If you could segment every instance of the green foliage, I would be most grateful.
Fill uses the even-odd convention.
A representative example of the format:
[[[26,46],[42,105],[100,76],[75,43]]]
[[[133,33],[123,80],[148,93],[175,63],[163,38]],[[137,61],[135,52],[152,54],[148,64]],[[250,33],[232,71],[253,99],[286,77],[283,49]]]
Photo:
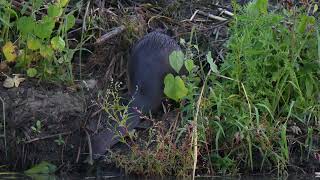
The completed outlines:
[[[318,129],[316,122],[320,115],[319,97],[320,81],[318,42],[318,28],[315,24],[314,17],[305,15],[303,11],[289,15],[284,15],[266,11],[266,0],[258,0],[239,11],[231,25],[230,37],[227,47],[229,51],[220,69],[220,75],[212,74],[209,78],[209,87],[202,111],[205,117],[209,119],[209,124],[213,135],[210,139],[213,146],[213,152],[211,160],[214,166],[226,172],[233,172],[234,168],[240,167],[254,169],[270,169],[275,166],[279,173],[284,173],[291,157],[289,138],[292,144],[300,144],[302,151],[307,150],[311,145],[306,142],[295,139],[290,139],[290,136],[298,136],[300,131],[290,131],[290,129],[295,128],[304,132],[310,132],[305,127],[313,130]],[[225,161],[218,161],[216,157],[233,159],[226,166]],[[318,132],[314,132],[307,135],[312,140]],[[254,161],[258,156],[261,161]],[[316,150],[311,148],[310,152]]]
[[[37,133],[41,133],[41,127],[42,129],[41,121],[38,120],[36,123],[36,125],[31,127],[32,130]]]
[[[57,168],[55,165],[45,161],[42,161],[42,162],[29,169],[24,172],[27,174],[51,174],[56,173],[54,172],[58,169]]]
[[[164,94],[168,97],[176,101],[178,101],[182,99],[187,95],[188,91],[189,90],[185,87],[185,83],[181,78],[180,76],[173,77],[175,76],[170,73],[168,74],[167,74],[164,80],[164,86],[165,84],[164,90]],[[169,56],[169,62],[172,68],[178,73],[179,73],[184,64],[185,65],[187,66],[188,71],[192,69],[193,67],[193,61],[189,59],[187,62],[182,51],[173,51]]]
[[[218,69],[216,64],[213,62],[213,58],[212,57],[211,52],[208,52],[207,56],[206,56],[208,64],[209,63],[211,71],[215,73],[218,73]]]
[[[59,146],[66,144],[65,143],[64,139],[62,137],[60,133],[58,139],[55,139],[54,142],[56,142],[58,145]]]
[[[170,98],[176,101],[178,101],[187,95],[188,89],[185,87],[184,82],[179,76],[174,77],[172,74],[169,74],[165,77],[164,82],[165,86],[164,91],[165,95],[166,95]]]
[[[41,18],[36,18],[35,13],[41,8],[43,8],[43,0],[33,0],[30,4],[32,7],[32,11],[31,15],[24,15],[22,10],[20,14],[14,13],[16,18],[13,20],[9,18],[11,13],[8,12],[4,19],[0,14],[1,19],[6,22],[3,28],[6,34],[1,34],[4,42],[7,46],[5,58],[6,61],[15,62],[15,70],[21,73],[26,73],[29,77],[33,77],[48,80],[68,82],[72,82],[73,80],[71,60],[75,51],[77,51],[81,44],[75,49],[70,49],[68,44],[67,33],[75,24],[75,18],[70,11],[67,15],[65,12],[65,7],[69,0],[63,0],[47,5],[47,14],[44,14]],[[11,9],[11,4],[6,1],[0,1],[6,5],[6,8],[0,8],[0,12],[4,9]],[[16,42],[11,46],[9,46],[11,42]],[[10,28],[13,31],[9,31]]]
[[[187,60],[186,60],[184,64],[189,73],[191,73],[195,65],[194,64],[193,60],[189,59]]]
[[[180,70],[182,67],[184,63],[184,55],[182,51],[173,51],[169,56],[169,61],[172,68],[178,73],[180,72]]]

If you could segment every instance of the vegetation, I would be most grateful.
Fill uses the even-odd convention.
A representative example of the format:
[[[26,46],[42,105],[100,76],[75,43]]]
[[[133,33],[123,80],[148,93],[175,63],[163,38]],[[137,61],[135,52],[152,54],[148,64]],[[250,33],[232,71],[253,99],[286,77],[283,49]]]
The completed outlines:
[[[176,51],[170,57],[170,63],[177,72],[185,65],[189,72],[188,77],[183,76],[184,82],[179,76],[167,75],[164,81],[165,86],[164,93],[170,98],[181,103],[182,120],[177,129],[179,135],[171,132],[168,143],[174,146],[175,152],[168,151],[174,155],[163,161],[157,155],[162,149],[163,140],[157,139],[158,146],[151,153],[149,148],[133,153],[128,160],[118,156],[118,164],[130,171],[147,173],[166,174],[182,175],[178,172],[184,169],[182,174],[191,173],[192,163],[181,164],[174,158],[185,156],[193,157],[194,162],[198,154],[196,146],[200,147],[199,151],[203,155],[199,161],[206,162],[207,166],[203,167],[197,163],[198,170],[209,168],[211,172],[226,174],[233,174],[244,170],[266,172],[277,170],[278,174],[285,175],[289,167],[294,165],[319,156],[319,144],[315,142],[320,133],[319,126],[320,108],[319,104],[320,76],[320,53],[318,49],[320,41],[317,22],[313,16],[308,16],[304,9],[288,11],[281,13],[267,11],[267,1],[259,0],[242,8],[236,5],[236,14],[230,28],[230,38],[227,44],[228,53],[219,70],[213,62],[211,52],[207,54],[206,59],[210,69],[208,74],[204,76],[197,72],[199,67],[194,65],[192,56],[197,50],[197,45],[181,40],[186,49],[186,56]],[[182,134],[192,139],[187,146],[180,146],[179,142],[187,142],[180,138]],[[307,154],[297,162],[291,161],[302,154]],[[173,162],[170,167],[174,167],[172,171],[162,162]],[[202,88],[199,88],[199,77],[203,78]],[[191,124],[193,132],[187,131]]]
[[[120,151],[110,151],[107,157],[111,162],[131,173],[142,175],[168,175],[183,176],[201,174],[214,174],[233,175],[240,172],[275,172],[279,175],[285,175],[295,167],[308,168],[305,162],[313,161],[320,162],[319,144],[320,127],[320,43],[319,20],[315,17],[318,12],[318,5],[314,2],[307,7],[283,9],[279,11],[269,11],[267,0],[258,0],[242,7],[233,2],[234,16],[230,24],[229,38],[225,45],[226,53],[221,64],[217,65],[212,51],[202,49],[196,39],[196,31],[193,27],[189,37],[179,39],[185,53],[175,51],[170,56],[170,64],[176,72],[186,70],[187,74],[176,76],[169,73],[164,80],[164,93],[179,112],[173,111],[171,107],[165,110],[165,114],[173,115],[170,122],[155,121],[153,117],[145,117],[154,122],[153,127],[139,134],[140,140],[137,140],[137,132],[131,132],[127,138],[122,137],[120,141],[128,146],[131,153]],[[0,1],[0,47],[1,71],[3,65],[13,67],[14,72],[24,74],[31,78],[37,78],[41,80],[72,83],[74,79],[72,60],[76,51],[82,50],[85,42],[92,37],[89,32],[82,30],[80,42],[75,47],[70,45],[68,33],[74,27],[76,20],[75,13],[77,9],[67,9],[68,0],[61,0],[43,7],[42,0],[30,1],[31,11],[27,12],[27,8],[22,8],[21,12],[17,12],[8,1]],[[98,94],[98,108],[106,114],[114,127],[123,126],[129,117],[128,106],[123,106],[120,93],[121,85],[112,81],[110,87],[106,92]],[[127,32],[124,36],[129,43],[137,36],[135,30],[141,33],[135,23],[130,23],[131,18],[127,17]],[[45,162],[30,171],[52,173],[56,171],[55,165]],[[33,134],[39,135],[46,130],[46,125],[37,119],[30,128]],[[52,142],[63,148],[69,142],[60,136],[49,136],[45,138],[56,137]],[[15,75],[12,83],[17,87],[23,79]],[[0,137],[6,139],[6,125],[4,119],[0,126],[5,131]]]
[[[7,1],[0,1],[1,22],[0,29],[1,27],[0,39],[3,55],[2,53],[3,64],[14,66],[14,70],[19,73],[23,73],[30,77],[36,77],[47,81],[66,82],[73,82],[72,66],[71,61],[75,52],[81,48],[84,42],[80,42],[75,48],[70,48],[67,33],[75,24],[75,18],[73,14],[77,9],[66,11],[66,5],[68,4],[68,0],[57,1],[45,7],[43,5],[43,0],[35,0],[26,5],[18,12],[15,11],[11,3]]]

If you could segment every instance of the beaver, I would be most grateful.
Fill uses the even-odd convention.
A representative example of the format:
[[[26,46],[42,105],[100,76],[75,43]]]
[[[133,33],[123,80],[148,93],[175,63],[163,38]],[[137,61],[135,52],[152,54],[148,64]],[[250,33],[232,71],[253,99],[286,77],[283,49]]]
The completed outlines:
[[[177,74],[171,66],[169,62],[169,55],[174,51],[181,51],[180,47],[174,39],[162,32],[154,31],[144,36],[135,44],[131,50],[129,59],[127,65],[127,71],[128,97],[127,102],[130,101],[128,108],[129,118],[126,122],[126,128],[120,127],[116,130],[121,136],[137,127],[141,120],[138,110],[144,114],[150,112],[154,113],[160,109],[164,95],[163,91],[164,87],[164,78],[168,73]],[[117,133],[111,130],[113,129],[106,129],[93,137],[92,146],[93,154],[104,154],[106,150],[114,145],[119,141],[119,137],[113,135]]]

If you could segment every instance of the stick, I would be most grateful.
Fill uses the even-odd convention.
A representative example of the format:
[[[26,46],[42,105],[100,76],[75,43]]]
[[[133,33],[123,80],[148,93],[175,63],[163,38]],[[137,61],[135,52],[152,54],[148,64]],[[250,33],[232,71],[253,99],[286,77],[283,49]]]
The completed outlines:
[[[199,10],[198,13],[199,14],[205,16],[207,16],[209,18],[220,21],[227,21],[227,19],[219,16],[215,16],[215,15],[204,12]]]
[[[31,143],[36,141],[52,138],[57,137],[61,135],[61,136],[64,135],[69,135],[73,132],[70,131],[68,132],[67,132],[51,135],[45,136],[43,137],[35,138],[25,142],[25,144]]]
[[[197,162],[197,155],[198,147],[197,149],[198,143],[197,126],[197,122],[200,106],[206,83],[207,80],[211,72],[211,70],[210,69],[207,75],[204,83],[202,87],[201,91],[197,104],[195,117],[193,122],[194,124],[193,130],[193,134],[194,140],[193,138],[194,146],[194,157],[193,170],[192,179],[194,180],[195,178],[195,174]]]
[[[235,15],[233,13],[222,8],[218,8],[218,10],[222,13],[232,17]]]
[[[111,31],[105,34],[96,40],[95,45],[100,45],[104,43],[108,40],[124,31],[125,30],[125,26],[124,25],[120,25],[122,26],[117,27]]]

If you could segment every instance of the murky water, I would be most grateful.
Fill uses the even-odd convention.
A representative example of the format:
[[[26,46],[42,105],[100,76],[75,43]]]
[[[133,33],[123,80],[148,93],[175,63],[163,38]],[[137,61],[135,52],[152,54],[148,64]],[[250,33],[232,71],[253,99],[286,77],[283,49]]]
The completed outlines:
[[[157,180],[173,180],[177,178],[169,177],[152,177],[146,178],[140,177],[122,176],[107,174],[96,177],[94,176],[78,176],[80,175],[75,176],[71,175],[67,176],[43,175],[26,176],[22,174],[18,175],[1,175],[0,173],[0,179],[6,180],[7,179],[24,179],[29,180],[27,179],[34,180],[81,180],[81,179],[85,180],[89,180],[93,179],[98,180],[103,180],[108,179],[113,180],[117,179],[118,180],[144,180],[148,179]],[[291,175],[287,177],[280,177],[278,178],[274,176],[266,175],[267,176],[261,175],[254,175],[250,176],[246,176],[224,177],[214,176],[200,177],[195,178],[198,180],[268,180],[272,179],[299,180],[311,180],[315,179],[316,180],[320,180],[320,178],[315,175]]]

